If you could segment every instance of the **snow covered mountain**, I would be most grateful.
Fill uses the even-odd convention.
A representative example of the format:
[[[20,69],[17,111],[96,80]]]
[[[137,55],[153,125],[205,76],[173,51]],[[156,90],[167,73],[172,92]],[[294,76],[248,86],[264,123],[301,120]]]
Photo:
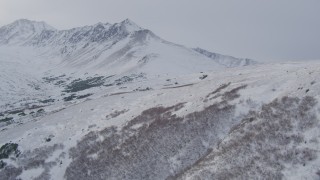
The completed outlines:
[[[153,179],[318,179],[320,175],[320,142],[320,104],[319,62],[313,61],[294,63],[261,64],[251,60],[234,58],[213,53],[200,49],[192,49],[163,40],[150,31],[142,28],[129,20],[114,24],[103,23],[66,30],[57,30],[44,23],[23,20],[19,20],[0,29],[0,179],[78,179]]]
[[[6,26],[1,27],[0,30],[0,44],[2,45],[6,45],[8,44],[13,45],[18,44],[20,45],[40,35],[42,32],[47,31],[55,31],[55,29],[44,22],[40,22],[32,21],[25,19],[20,19]]]
[[[0,28],[0,66],[3,68],[0,73],[1,83],[1,87],[0,106],[8,106],[8,104],[21,104],[21,99],[34,99],[30,97],[39,97],[41,93],[46,96],[56,94],[48,91],[38,91],[37,89],[47,89],[47,85],[43,86],[43,78],[51,76],[55,77],[64,75],[74,80],[81,76],[93,76],[97,74],[107,77],[112,76],[120,78],[124,76],[137,75],[142,74],[147,77],[178,75],[187,74],[205,71],[217,71],[225,68],[225,65],[219,61],[212,59],[189,48],[166,41],[157,36],[149,30],[143,29],[130,20],[127,19],[119,23],[112,24],[106,23],[98,23],[94,25],[75,28],[67,30],[57,30],[43,22],[38,22],[22,19]],[[238,59],[231,59],[236,63]]]
[[[17,45],[36,48],[40,52],[42,56],[46,55],[46,59],[60,57],[62,60],[60,67],[74,68],[78,71],[81,69],[88,71],[92,70],[97,71],[103,71],[110,70],[115,73],[123,73],[129,71],[137,71],[152,74],[166,73],[173,74],[196,72],[207,70],[211,70],[220,69],[227,64],[232,64],[232,67],[237,66],[241,66],[240,59],[232,58],[220,55],[212,61],[212,56],[208,58],[206,54],[201,54],[197,53],[192,49],[187,48],[183,46],[174,44],[164,40],[157,36],[149,30],[144,29],[138,26],[133,22],[128,19],[119,23],[113,24],[105,23],[107,24],[99,23],[92,26],[88,26],[58,31],[42,22],[37,22],[25,20],[19,20],[0,29],[0,45],[5,46]]]

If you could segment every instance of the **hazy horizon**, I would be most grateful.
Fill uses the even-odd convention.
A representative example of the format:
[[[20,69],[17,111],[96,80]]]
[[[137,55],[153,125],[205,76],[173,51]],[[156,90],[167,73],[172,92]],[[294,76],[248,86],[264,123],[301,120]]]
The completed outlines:
[[[30,0],[25,1],[11,0],[0,0],[0,26],[6,25],[18,19],[28,19],[38,21],[44,21],[50,25],[58,29],[67,29],[80,26],[91,25],[101,22],[116,23],[128,18],[144,28],[149,29],[159,36],[169,41],[191,47],[200,47],[214,52],[239,57],[244,57],[264,61],[291,60],[303,60],[320,59],[320,53],[319,49],[320,45],[320,22],[318,18],[320,14],[318,10],[320,6],[320,1],[312,0],[303,1],[295,0],[287,0],[279,1],[273,0],[261,2],[250,0],[244,0],[240,2],[235,0],[225,1],[208,0],[196,1],[198,2],[177,0],[173,2],[166,0],[156,0],[151,2],[146,0],[137,0],[133,2],[129,2],[122,0],[116,1],[110,0],[106,1],[98,0],[87,1],[83,0],[74,0],[64,1],[60,0],[52,1]]]

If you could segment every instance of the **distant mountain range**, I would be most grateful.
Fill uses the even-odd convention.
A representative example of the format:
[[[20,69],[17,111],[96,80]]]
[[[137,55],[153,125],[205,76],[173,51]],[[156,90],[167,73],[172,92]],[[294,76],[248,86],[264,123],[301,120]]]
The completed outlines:
[[[172,74],[177,74],[219,69],[226,67],[234,67],[252,65],[257,63],[252,60],[235,58],[230,56],[226,56],[210,52],[199,48],[193,49],[172,43],[162,39],[149,30],[140,27],[130,20],[127,19],[119,23],[112,24],[106,23],[98,23],[94,25],[75,28],[67,30],[57,30],[44,22],[39,22],[22,19],[0,28],[0,46],[17,46],[22,47],[35,48],[37,52],[48,59],[61,59],[62,67],[75,68],[79,71],[81,69],[85,71],[103,71],[108,70],[116,73],[133,72],[145,72],[151,74],[159,74],[163,73]]]

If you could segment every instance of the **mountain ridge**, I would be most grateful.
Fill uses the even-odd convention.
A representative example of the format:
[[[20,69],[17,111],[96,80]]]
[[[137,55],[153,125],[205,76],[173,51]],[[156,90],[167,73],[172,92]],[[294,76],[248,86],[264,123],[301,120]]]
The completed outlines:
[[[164,74],[187,74],[191,72],[198,72],[238,66],[251,65],[238,63],[235,61],[242,61],[235,58],[231,59],[226,56],[220,55],[220,59],[228,60],[228,62],[224,63],[218,59],[213,59],[190,48],[167,41],[154,34],[152,31],[142,28],[128,18],[118,23],[97,23],[93,25],[73,28],[65,30],[57,30],[48,25],[46,26],[44,22],[39,22],[22,19],[24,20],[18,20],[13,23],[0,28],[0,47],[17,46],[24,48],[31,48],[29,52],[36,53],[34,56],[40,56],[48,62],[57,62],[56,59],[61,59],[55,66],[59,69],[66,69],[66,71],[99,72],[108,71],[113,74],[134,74],[145,73],[154,76]],[[28,27],[26,33],[20,21]],[[36,26],[38,26],[43,25],[36,31],[32,30]],[[13,37],[12,32],[16,32]]]
[[[39,35],[38,39],[42,37],[44,39],[48,38],[45,34],[50,35],[54,35],[49,33],[68,33],[72,32],[79,33],[78,31],[92,31],[93,29],[93,33],[101,33],[101,30],[104,29],[112,31],[122,31],[122,33],[131,33],[135,31],[142,30],[144,29],[142,28],[137,25],[132,21],[129,19],[124,20],[119,23],[109,24],[111,23],[103,23],[99,22],[93,25],[89,25],[72,28],[68,29],[60,30],[54,28],[46,23],[42,21],[35,21],[24,19],[19,19],[10,24],[0,27],[0,32],[3,31],[0,37],[5,38],[7,32],[4,30],[10,30],[15,29],[20,27],[21,31],[25,30],[23,26],[30,26],[34,28],[38,26],[43,26],[43,28],[37,28],[40,30],[36,31],[32,31],[33,35]],[[0,43],[3,45],[10,45],[10,42],[8,37],[7,41]],[[36,44],[38,43],[23,42],[19,42],[24,45],[27,44]],[[27,42],[30,39],[26,39]]]
[[[192,49],[216,61],[220,64],[222,64],[226,66],[227,67],[237,67],[242,66],[255,65],[259,63],[260,62],[255,61],[251,59],[245,58],[236,58],[232,56],[219,54],[218,53],[214,53],[204,49],[198,47]]]
[[[184,46],[175,44],[162,39],[149,30],[142,28],[128,18],[118,23],[111,24],[109,23],[102,23],[100,22],[90,26],[85,26],[62,30],[58,30],[43,22],[32,21],[24,19],[21,19],[0,28],[0,46],[7,46],[14,45],[42,48],[50,47],[51,53],[57,54],[62,57],[66,62],[68,58],[72,61],[72,56],[79,56],[79,54],[87,53],[94,48],[96,51],[90,55],[92,57],[85,57],[87,61],[94,61],[102,54],[110,49],[119,42],[123,41],[127,38],[128,43],[135,44],[130,38],[135,40],[138,47],[151,41],[158,41],[169,46],[177,46],[186,49],[190,49]],[[212,58],[212,56],[208,56],[208,53],[202,53],[205,51],[200,51],[196,49],[191,49],[191,51],[195,51],[203,55],[202,59],[205,58],[213,59],[216,63],[226,67],[235,67],[255,64],[254,61],[247,61],[243,59],[240,59],[229,56],[219,55],[219,57]],[[7,30],[22,22],[28,26],[34,27],[40,24],[44,27],[37,30],[36,32],[29,29],[28,33],[19,33],[19,28],[14,35]],[[141,55],[140,60],[153,54],[158,54],[153,52],[146,52],[142,57]],[[130,45],[126,44],[121,49],[128,49]],[[23,26],[20,30],[23,32]],[[246,61],[246,63],[241,63],[242,61]],[[23,37],[19,37],[20,34]],[[131,51],[130,53],[135,53]]]
[[[37,84],[41,86],[41,81],[49,76],[55,76],[65,75],[74,78],[86,76],[88,78],[96,75],[105,76],[112,76],[120,78],[124,76],[138,75],[143,74],[147,78],[182,75],[207,71],[221,71],[229,66],[216,60],[204,55],[190,48],[164,40],[149,30],[140,27],[132,21],[127,19],[115,24],[105,23],[99,23],[89,26],[85,26],[63,30],[58,30],[42,22],[33,21],[22,19],[0,28],[0,66],[4,69],[0,72],[1,82],[1,89],[3,93],[12,95],[10,99],[5,96],[0,97],[2,102],[0,106],[13,101],[17,101],[23,97],[27,99],[29,95],[24,95],[25,90],[39,95],[32,84]],[[17,87],[13,84],[21,84]],[[238,59],[232,59],[233,62]]]

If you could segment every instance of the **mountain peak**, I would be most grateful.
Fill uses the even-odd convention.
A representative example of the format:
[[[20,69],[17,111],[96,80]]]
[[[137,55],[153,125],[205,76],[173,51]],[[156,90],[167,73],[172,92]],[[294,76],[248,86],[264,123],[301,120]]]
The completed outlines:
[[[15,20],[12,24],[17,24],[28,23],[32,23],[32,21],[27,19],[17,19],[19,20]]]
[[[7,25],[0,28],[0,44],[17,44],[22,43],[31,38],[42,33],[43,31],[48,30],[54,31],[56,29],[42,21],[41,22],[37,21],[33,21],[26,19],[19,19],[10,24]]]
[[[127,18],[128,19],[126,19],[119,23],[120,26],[125,28],[128,32],[132,32],[142,30],[144,29],[142,28],[136,24],[136,23],[131,20]]]
[[[134,24],[136,23],[132,21],[132,20],[128,18],[124,20],[120,23],[129,24]]]
[[[105,28],[106,29],[110,27],[112,25],[108,23],[102,23],[100,22],[95,24],[91,27],[98,28]]]
[[[10,27],[15,26],[32,26],[37,30],[41,30],[39,31],[46,30],[55,30],[55,28],[54,28],[43,21],[36,21],[25,19],[19,19],[17,20],[12,23],[6,26],[12,26]]]

